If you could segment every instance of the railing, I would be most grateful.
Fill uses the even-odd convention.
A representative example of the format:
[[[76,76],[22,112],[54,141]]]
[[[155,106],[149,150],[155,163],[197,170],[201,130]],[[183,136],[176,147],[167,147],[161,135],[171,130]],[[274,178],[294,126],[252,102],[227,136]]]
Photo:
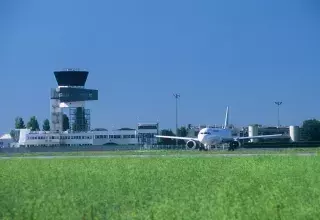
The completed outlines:
[[[72,72],[79,71],[89,71],[87,69],[75,68],[64,68],[61,70],[56,70],[59,71],[74,71]]]

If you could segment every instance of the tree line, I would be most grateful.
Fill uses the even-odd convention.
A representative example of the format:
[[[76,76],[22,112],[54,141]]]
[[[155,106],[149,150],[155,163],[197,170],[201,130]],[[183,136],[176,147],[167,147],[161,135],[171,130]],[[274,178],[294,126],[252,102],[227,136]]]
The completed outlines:
[[[26,128],[31,130],[32,131],[39,131],[41,130],[46,131],[50,131],[50,121],[47,119],[44,120],[42,125],[42,129],[40,129],[39,123],[36,117],[32,116],[26,125],[22,117],[16,117],[15,120],[15,129],[24,129]],[[74,112],[75,120],[73,124],[72,125],[72,130],[78,132],[83,131],[87,131],[89,127],[89,123],[85,115],[86,115],[85,110],[83,107],[77,107]],[[70,129],[70,125],[69,118],[66,114],[63,114],[62,130],[65,131],[69,129]]]
[[[305,120],[301,128],[301,135],[303,135],[304,139],[308,141],[320,141],[320,121],[316,119],[312,119],[308,120]]]
[[[15,120],[15,129],[24,129],[26,128],[31,130],[32,131],[40,131],[40,128],[39,123],[36,117],[37,116],[32,116],[29,120],[26,125],[22,117],[16,117]],[[63,131],[65,131],[69,129],[70,128],[69,123],[69,119],[67,115],[65,114],[63,114]],[[42,131],[50,131],[50,121],[47,119],[46,118],[43,122],[42,127]]]

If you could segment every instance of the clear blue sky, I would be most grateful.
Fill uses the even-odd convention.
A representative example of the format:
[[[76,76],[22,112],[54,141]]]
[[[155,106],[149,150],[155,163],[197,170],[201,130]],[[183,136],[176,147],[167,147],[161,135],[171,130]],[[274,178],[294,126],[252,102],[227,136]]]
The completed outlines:
[[[15,116],[21,116],[27,121],[31,115],[36,115],[40,121],[49,117],[49,104],[50,88],[56,87],[53,70],[69,67],[87,68],[90,72],[86,87],[99,89],[100,101],[89,103],[92,113],[92,127],[134,127],[138,121],[147,122],[160,121],[162,127],[175,127],[175,102],[172,93],[177,92],[181,94],[179,117],[179,124],[223,124],[225,106],[231,105],[231,122],[236,125],[247,125],[251,123],[258,123],[271,125],[277,123],[277,113],[274,101],[282,99],[281,118],[283,124],[299,124],[306,118],[320,118],[319,82],[320,78],[320,4],[317,0],[217,1],[163,0],[159,1],[141,0],[113,0],[109,1],[61,0],[50,1],[36,0],[0,1],[0,61],[1,73],[0,90],[2,97],[0,112],[0,133],[6,132],[13,127]]]

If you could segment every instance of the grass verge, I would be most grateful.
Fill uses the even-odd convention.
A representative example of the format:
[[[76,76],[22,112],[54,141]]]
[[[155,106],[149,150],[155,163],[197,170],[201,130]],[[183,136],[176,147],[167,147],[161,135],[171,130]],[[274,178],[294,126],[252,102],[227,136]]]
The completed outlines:
[[[0,193],[0,219],[173,219],[320,219],[320,205],[319,201],[320,193],[320,157],[303,157],[291,156],[287,157],[261,156],[246,158],[155,158],[85,158],[38,160],[13,159],[9,160],[0,160],[0,180],[1,184]]]

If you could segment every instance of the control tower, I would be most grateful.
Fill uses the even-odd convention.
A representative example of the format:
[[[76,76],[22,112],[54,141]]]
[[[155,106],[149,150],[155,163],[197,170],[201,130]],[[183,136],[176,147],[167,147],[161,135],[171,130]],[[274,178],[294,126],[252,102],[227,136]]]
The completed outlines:
[[[85,88],[85,85],[89,72],[85,70],[75,69],[62,69],[64,70],[54,72],[55,77],[58,84],[58,87],[54,89],[51,89],[51,95],[50,99],[51,115],[50,127],[52,131],[58,132],[62,132],[64,130],[63,121],[64,109],[69,109],[69,114],[65,114],[69,117],[69,127],[72,132],[84,132],[90,130],[90,110],[85,108],[86,101],[98,100],[98,90],[88,89]]]

